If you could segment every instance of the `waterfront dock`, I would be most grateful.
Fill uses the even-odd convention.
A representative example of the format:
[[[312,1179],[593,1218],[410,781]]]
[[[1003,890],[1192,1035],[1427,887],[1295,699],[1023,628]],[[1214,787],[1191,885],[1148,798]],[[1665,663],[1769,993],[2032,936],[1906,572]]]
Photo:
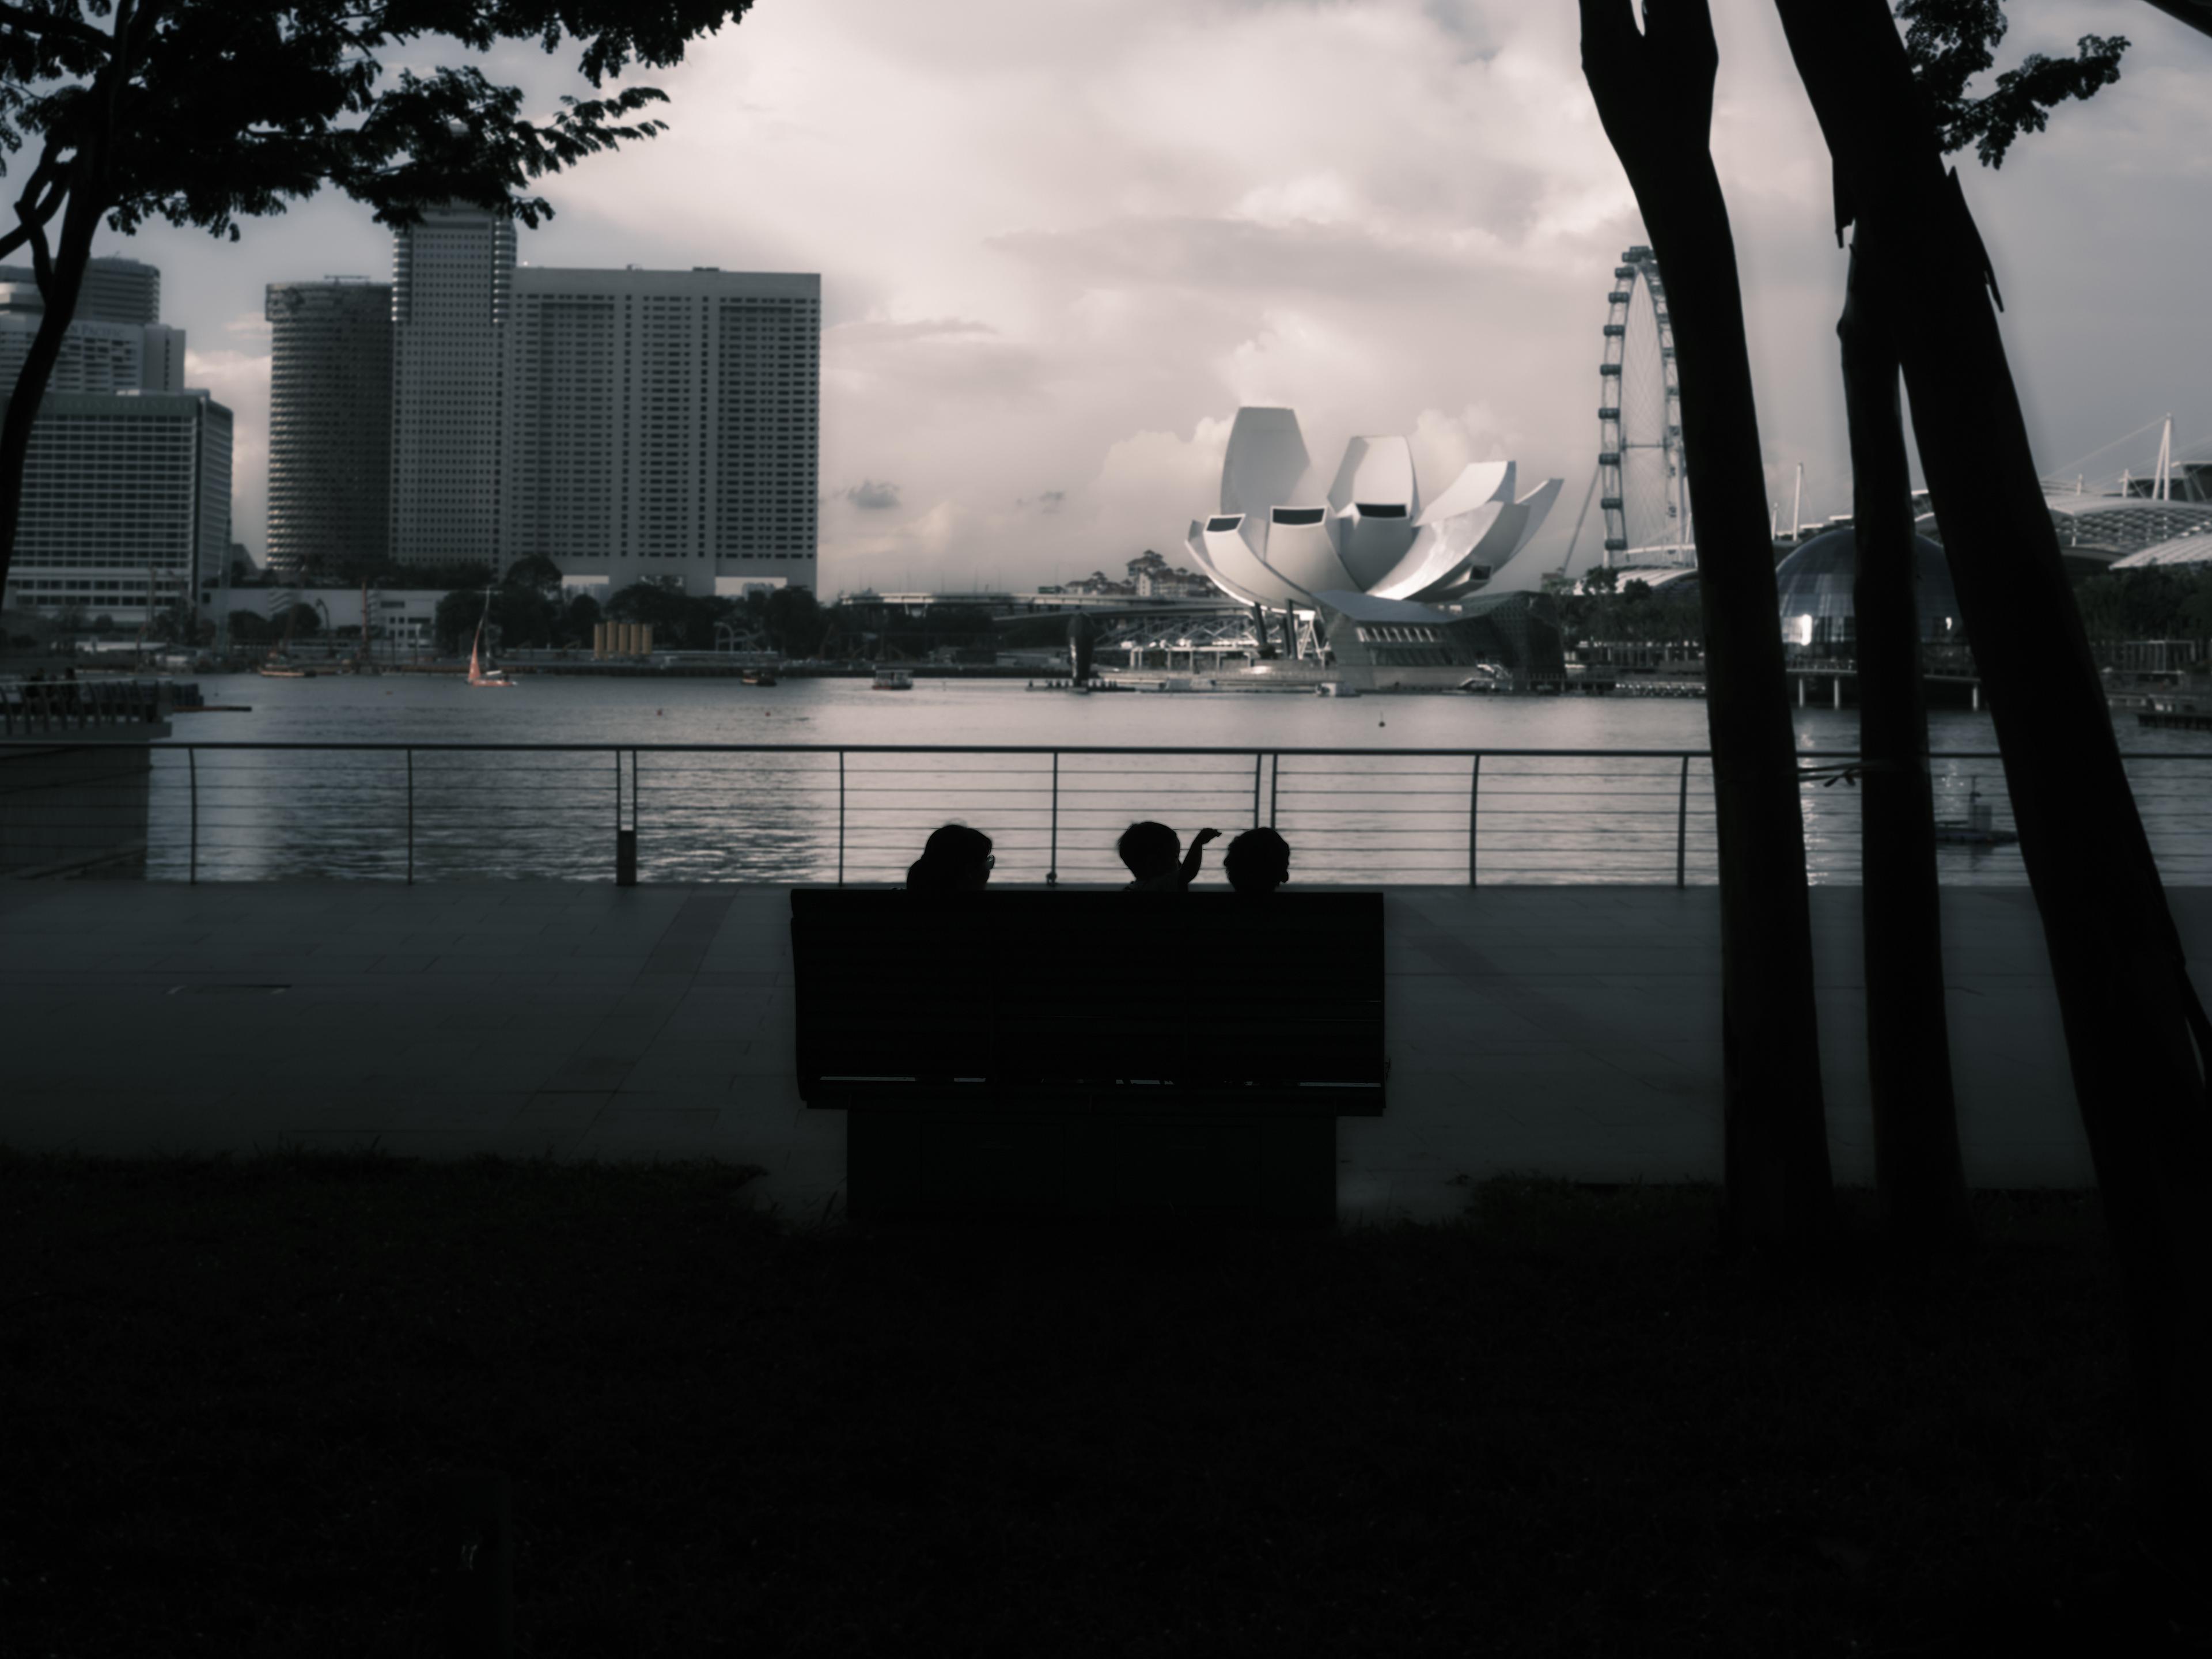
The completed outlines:
[[[747,1192],[791,1216],[833,1212],[843,1171],[843,1115],[803,1107],[793,1069],[788,889],[761,885],[645,886],[521,882],[442,884],[13,883],[0,886],[0,1033],[12,1061],[0,1103],[0,1143],[128,1156],[172,1149],[246,1154],[286,1143],[448,1159],[478,1153],[619,1160],[707,1156],[766,1168]],[[1464,1206],[1465,1182],[1512,1170],[1608,1183],[1719,1178],[1718,891],[1656,886],[1387,887],[1389,1110],[1339,1124],[1340,1218],[1443,1220]],[[2022,889],[1942,889],[1947,974],[1966,1173],[1977,1188],[2094,1185],[2033,897]],[[1831,1150],[1839,1182],[1871,1183],[1857,888],[1817,886],[1811,891]],[[2169,889],[2191,954],[2212,954],[2212,888]],[[1207,975],[1232,971],[1233,942],[1212,962],[1162,964],[1176,994],[1203,996]],[[1045,975],[1071,940],[1009,939]]]

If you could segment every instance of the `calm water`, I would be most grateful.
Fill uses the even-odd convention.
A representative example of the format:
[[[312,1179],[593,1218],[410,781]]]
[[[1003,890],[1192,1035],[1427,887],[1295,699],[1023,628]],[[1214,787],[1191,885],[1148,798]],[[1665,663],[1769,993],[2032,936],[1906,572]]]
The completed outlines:
[[[218,676],[201,681],[210,703],[250,703],[252,712],[179,716],[178,740],[599,744],[599,752],[532,755],[427,751],[404,752],[275,753],[167,750],[157,755],[149,871],[163,878],[239,879],[357,874],[419,879],[490,876],[611,879],[617,821],[637,825],[641,879],[836,880],[895,880],[931,826],[957,817],[995,836],[1000,881],[1121,879],[1112,840],[1133,817],[1159,817],[1183,830],[1273,822],[1291,842],[1299,881],[1466,881],[1469,865],[1469,795],[1477,798],[1474,857],[1480,882],[1674,880],[1679,831],[1688,880],[1713,879],[1709,770],[1692,762],[1685,813],[1679,760],[1485,757],[1481,763],[1394,753],[1419,748],[1703,749],[1705,706],[1691,700],[1208,693],[1077,695],[1025,690],[1022,682],[921,681],[908,692],[876,692],[866,680],[801,680],[757,689],[724,680],[529,678],[513,690],[472,690],[449,676],[289,679]],[[2171,880],[2212,880],[2212,761],[2131,763],[2152,842]],[[845,756],[829,754],[639,754],[634,771],[609,748],[660,744],[878,744],[1240,748],[1241,756]],[[1809,866],[1816,880],[1856,880],[1857,790],[1812,785],[1804,791]],[[1939,817],[1964,818],[1974,781],[2002,828],[2011,821],[1996,761],[1938,763]],[[1954,848],[1942,853],[1947,882],[2021,882],[2017,848]],[[1849,750],[1857,742],[1856,712],[1808,708],[1795,714],[1801,748]],[[1936,750],[1995,748],[1986,714],[1942,712],[1930,720]],[[2123,743],[2142,757],[2212,751],[2203,735],[2142,731],[2122,716]],[[1274,753],[1300,747],[1358,750],[1334,757]]]

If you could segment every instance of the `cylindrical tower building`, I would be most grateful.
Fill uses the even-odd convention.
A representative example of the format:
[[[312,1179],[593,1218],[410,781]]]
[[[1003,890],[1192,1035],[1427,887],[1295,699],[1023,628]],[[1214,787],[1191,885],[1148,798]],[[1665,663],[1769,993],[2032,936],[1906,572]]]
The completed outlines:
[[[271,569],[331,579],[380,565],[391,556],[392,291],[390,285],[356,278],[331,278],[323,282],[276,283],[267,286],[264,311],[272,328],[271,398],[268,458],[267,553]]]

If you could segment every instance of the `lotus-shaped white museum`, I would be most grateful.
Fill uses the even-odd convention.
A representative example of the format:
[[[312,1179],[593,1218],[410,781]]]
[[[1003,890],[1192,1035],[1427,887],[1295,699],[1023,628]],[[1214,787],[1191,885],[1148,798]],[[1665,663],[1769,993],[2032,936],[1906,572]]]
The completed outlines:
[[[1224,463],[1219,514],[1191,525],[1187,544],[1200,568],[1227,594],[1272,611],[1312,611],[1329,594],[1443,605],[1476,592],[1534,536],[1559,495],[1562,481],[1553,477],[1516,501],[1515,462],[1470,464],[1443,493],[1423,507],[1407,440],[1395,435],[1352,438],[1324,496],[1292,409],[1247,406],[1235,416]]]

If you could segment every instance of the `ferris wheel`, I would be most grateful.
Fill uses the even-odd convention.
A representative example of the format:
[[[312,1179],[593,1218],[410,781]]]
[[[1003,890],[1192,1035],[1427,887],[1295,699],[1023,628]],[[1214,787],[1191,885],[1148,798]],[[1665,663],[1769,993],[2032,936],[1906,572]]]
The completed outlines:
[[[1626,249],[1613,275],[1601,363],[1598,485],[1605,526],[1604,564],[1689,566],[1694,564],[1681,430],[1680,392],[1671,325],[1661,274],[1650,247],[1639,246]]]

